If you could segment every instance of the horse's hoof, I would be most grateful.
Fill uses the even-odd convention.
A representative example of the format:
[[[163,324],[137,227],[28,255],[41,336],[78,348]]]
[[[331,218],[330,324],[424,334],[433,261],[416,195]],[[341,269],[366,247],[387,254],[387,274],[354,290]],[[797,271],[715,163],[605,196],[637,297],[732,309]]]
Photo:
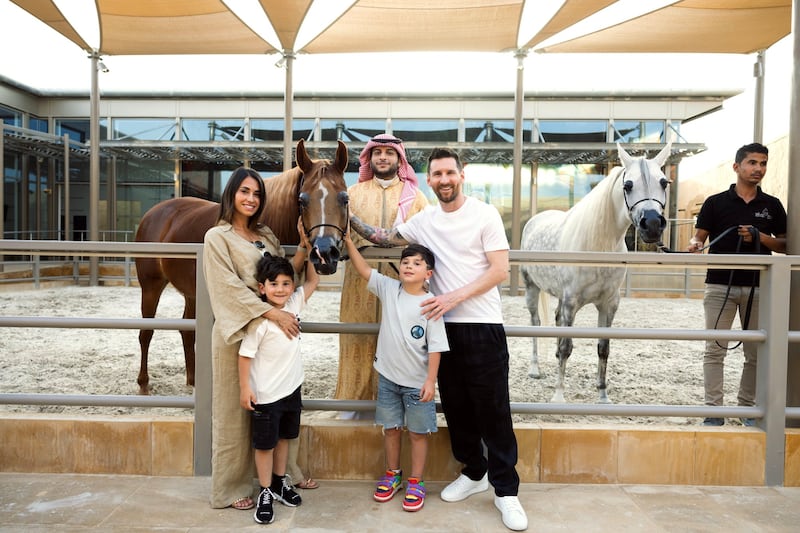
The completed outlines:
[[[528,373],[529,378],[539,379],[543,376],[539,370],[539,369],[530,369]]]

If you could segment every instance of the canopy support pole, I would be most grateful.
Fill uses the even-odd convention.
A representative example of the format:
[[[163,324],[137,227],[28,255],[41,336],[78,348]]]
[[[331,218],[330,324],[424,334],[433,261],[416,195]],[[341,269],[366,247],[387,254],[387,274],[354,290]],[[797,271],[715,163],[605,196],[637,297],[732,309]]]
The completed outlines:
[[[293,63],[295,56],[292,51],[285,49],[282,58],[276,65],[280,67],[285,67],[285,81],[284,104],[285,109],[284,126],[284,153],[283,170],[286,171],[292,169],[293,157],[292,151],[293,139]]]
[[[99,241],[99,219],[100,161],[99,147],[100,139],[99,114],[99,95],[98,76],[100,56],[98,50],[93,50],[90,55],[91,61],[90,123],[90,164],[89,187],[89,224],[88,241]],[[89,286],[98,286],[99,269],[98,257],[90,256]]]
[[[514,123],[513,168],[512,188],[513,186],[512,202],[511,249],[520,249],[521,241],[521,180],[523,136],[524,80],[524,61],[527,56],[527,49],[519,49],[514,53],[517,60]],[[516,296],[518,292],[519,266],[511,266],[509,288],[510,295]]]
[[[800,65],[800,14],[800,1],[794,0],[792,6],[793,31],[792,36],[792,88],[790,102],[787,205],[792,206],[800,206],[800,142],[797,129],[800,125]],[[787,390],[787,407],[800,407],[800,344],[790,343],[788,347]],[[791,272],[790,297],[789,330],[800,330],[800,272],[795,271]],[[800,231],[796,231],[800,222],[800,209],[788,207],[787,253],[795,255],[800,253]],[[787,419],[786,427],[800,427],[800,419]]]
[[[753,142],[763,143],[764,102],[765,68],[765,50],[758,50],[756,62],[753,66],[753,74],[755,78],[755,92],[754,119]]]

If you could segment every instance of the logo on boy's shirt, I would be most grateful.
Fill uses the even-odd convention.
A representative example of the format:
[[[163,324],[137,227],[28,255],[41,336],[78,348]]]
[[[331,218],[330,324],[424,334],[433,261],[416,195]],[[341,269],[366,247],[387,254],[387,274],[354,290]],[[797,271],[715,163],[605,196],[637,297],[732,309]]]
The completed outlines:
[[[415,339],[419,339],[423,337],[425,332],[423,327],[419,325],[416,325],[412,327],[410,332],[411,336]]]
[[[760,218],[768,220],[772,220],[772,216],[769,213],[768,209],[766,208],[765,208],[759,212],[755,212],[754,215],[755,218]]]

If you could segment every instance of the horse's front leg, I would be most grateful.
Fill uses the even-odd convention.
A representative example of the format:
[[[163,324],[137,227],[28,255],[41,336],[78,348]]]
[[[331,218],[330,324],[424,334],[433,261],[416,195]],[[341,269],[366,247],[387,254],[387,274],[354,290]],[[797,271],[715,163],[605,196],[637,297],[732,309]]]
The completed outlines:
[[[528,285],[526,288],[526,304],[530,314],[532,326],[539,326],[541,323],[538,306],[541,293],[540,289],[534,285]],[[532,337],[532,355],[529,370],[528,377],[539,379],[541,375],[538,359],[538,337]]]
[[[196,334],[195,330],[181,330],[180,332],[182,339],[185,360],[186,376],[186,384],[189,386],[195,386],[195,342]],[[195,319],[196,313],[196,300],[185,296],[185,304],[183,316],[184,319]]]
[[[610,339],[598,339],[597,347],[598,359],[597,381],[598,395],[598,403],[612,403],[607,394],[607,384],[606,379],[608,358],[610,351]],[[618,305],[617,301],[604,308],[598,307],[598,327],[610,327],[613,321]]]
[[[570,356],[573,349],[573,342],[572,338],[564,337],[557,338],[557,350],[556,355],[559,365],[556,386],[554,393],[550,401],[552,403],[565,403],[564,390],[565,374],[567,361]],[[556,316],[556,324],[561,327],[572,327],[576,311],[576,307],[574,302],[566,302],[562,300],[559,304],[559,306]]]
[[[607,392],[606,374],[607,370],[607,363],[609,352],[609,339],[599,339],[597,344],[598,362],[597,380],[598,396],[598,403],[612,403],[608,397]]]

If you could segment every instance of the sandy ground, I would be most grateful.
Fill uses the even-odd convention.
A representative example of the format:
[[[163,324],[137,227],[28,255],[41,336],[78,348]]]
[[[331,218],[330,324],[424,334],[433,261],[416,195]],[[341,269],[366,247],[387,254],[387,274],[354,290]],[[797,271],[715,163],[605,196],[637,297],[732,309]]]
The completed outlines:
[[[3,328],[0,334],[0,392],[92,394],[136,394],[139,363],[138,330],[119,330]],[[612,340],[607,378],[609,399],[618,404],[702,405],[702,341],[634,340]],[[132,287],[69,287],[34,291],[0,292],[1,316],[52,316],[124,318],[139,318],[140,290]],[[614,324],[618,327],[703,329],[702,301],[697,299],[622,299]],[[510,386],[512,402],[547,402],[553,394],[556,376],[555,339],[540,339],[541,380],[528,377],[532,338],[508,337],[511,355]],[[190,395],[193,388],[186,386],[180,337],[177,331],[156,331],[151,345],[149,370],[153,395]],[[303,397],[318,399],[332,398],[335,389],[338,360],[338,335],[307,333],[303,349],[306,376]],[[577,339],[567,369],[565,400],[571,403],[591,403],[597,401],[596,380],[597,359],[594,339]],[[697,419],[646,417],[604,417],[565,415],[515,415],[515,421],[561,422],[566,421],[685,425],[698,423]],[[338,322],[339,292],[321,291],[313,295],[303,321]],[[0,410],[55,413],[154,413],[143,409],[125,408],[4,405]],[[742,361],[741,348],[730,351],[726,366],[726,402],[734,403]],[[529,325],[529,315],[522,296],[503,298],[506,325]],[[178,318],[182,314],[183,299],[169,287],[161,301],[158,318]],[[575,326],[595,327],[597,314],[592,306],[580,310]],[[189,410],[156,408],[155,414],[184,414]],[[553,300],[548,309],[556,309]]]

